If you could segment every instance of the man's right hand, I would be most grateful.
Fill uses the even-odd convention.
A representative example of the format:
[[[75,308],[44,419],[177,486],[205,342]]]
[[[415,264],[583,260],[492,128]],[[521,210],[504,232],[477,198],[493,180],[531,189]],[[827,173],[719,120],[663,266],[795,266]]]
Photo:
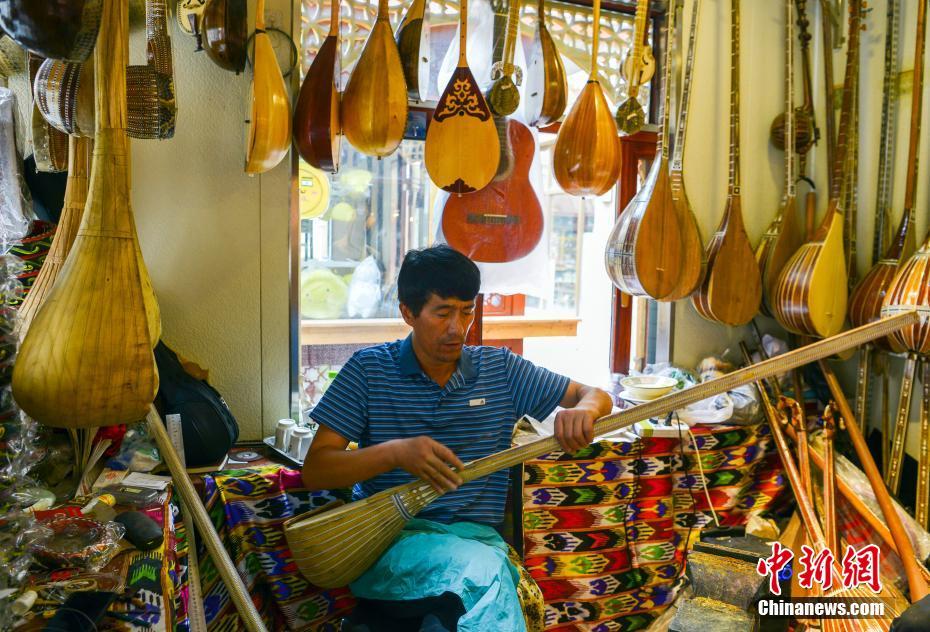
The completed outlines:
[[[427,482],[440,494],[457,489],[463,482],[461,476],[451,468],[454,467],[460,471],[464,470],[464,465],[449,448],[427,436],[416,437],[389,441],[391,448],[392,460],[395,467],[401,468],[418,478]]]

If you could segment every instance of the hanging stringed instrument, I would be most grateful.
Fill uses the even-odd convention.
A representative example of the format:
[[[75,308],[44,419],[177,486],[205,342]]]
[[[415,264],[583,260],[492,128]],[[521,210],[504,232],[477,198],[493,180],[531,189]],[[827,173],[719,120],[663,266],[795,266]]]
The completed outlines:
[[[593,17],[592,54],[589,76],[585,86],[560,127],[553,151],[553,167],[556,180],[565,192],[575,196],[602,195],[616,185],[620,170],[620,145],[616,123],[610,113],[608,104],[598,78],[598,54],[600,23],[600,0],[594,0]]]
[[[672,200],[678,215],[678,224],[681,230],[682,258],[678,284],[664,300],[672,301],[682,299],[692,294],[700,284],[704,273],[703,244],[698,224],[686,193],[683,170],[683,158],[686,141],[687,118],[690,105],[691,86],[695,53],[700,0],[695,0],[693,4],[689,34],[688,54],[685,65],[679,113],[669,177]]]
[[[295,145],[302,159],[316,168],[333,173],[338,172],[341,140],[340,96],[338,90],[340,67],[339,21],[340,0],[332,0],[329,32],[313,60],[301,86],[293,118],[293,133]]]
[[[208,0],[178,0],[175,14],[177,23],[180,29],[184,32],[195,37],[198,42],[198,46],[197,50],[201,50],[200,45],[200,19]]]
[[[377,17],[361,55],[356,63],[342,97],[341,114],[343,132],[351,145],[363,153],[381,158],[392,154],[402,141],[407,121],[408,103],[403,67],[390,25],[387,0],[379,0]]]
[[[429,29],[425,28],[427,12],[426,7],[426,0],[413,0],[396,32],[396,41],[406,84],[408,97],[415,101],[422,101],[426,96],[430,80],[428,55],[430,50],[429,37]]]
[[[627,99],[621,103],[616,112],[615,119],[618,129],[625,134],[632,134],[640,131],[645,123],[645,113],[638,99],[639,88],[650,79],[656,70],[651,48],[645,44],[646,28],[649,0],[638,0],[634,21],[633,39],[632,50],[622,65],[622,75],[627,82]]]
[[[785,154],[785,171],[783,200],[778,212],[764,234],[756,251],[756,259],[760,267],[763,295],[761,307],[763,313],[771,317],[776,282],[780,273],[789,259],[800,246],[802,242],[801,228],[798,221],[796,200],[795,143],[789,143],[783,146]],[[794,87],[794,26],[792,16],[792,0],[786,0],[786,84],[786,108],[782,118],[783,132],[789,138],[795,137],[796,110],[793,105]]]
[[[51,2],[32,0],[4,0],[0,5],[0,28],[21,46],[31,52],[46,58],[77,62],[82,62],[89,58],[94,48],[101,20],[102,0],[58,0]]]
[[[200,31],[204,48],[209,58],[220,67],[238,74],[244,70],[247,57],[247,0],[208,0],[202,11],[200,22]]]
[[[519,13],[520,5],[518,0],[510,0],[509,5],[503,56],[502,60],[493,64],[491,70],[492,84],[487,95],[488,105],[493,114],[499,117],[505,117],[515,112],[520,102],[520,94],[518,88],[522,82],[522,69],[513,64],[516,43],[519,36]]]
[[[807,31],[809,21],[806,15],[806,0],[796,0],[797,24],[800,28],[799,33],[799,40],[801,44],[804,102],[799,106],[795,107],[791,104],[794,114],[794,151],[801,156],[802,164],[807,153],[817,140],[819,133],[815,126],[809,56],[809,43],[812,37]],[[784,150],[785,146],[784,139],[786,135],[786,110],[774,119],[770,131],[770,135],[773,143],[779,150]]]
[[[775,317],[783,327],[795,333],[824,337],[835,334],[842,329],[846,314],[847,300],[847,276],[843,240],[843,211],[841,198],[848,148],[848,136],[855,93],[854,89],[860,38],[861,0],[850,0],[850,33],[845,76],[840,131],[828,210],[813,239],[801,246],[788,262],[778,279],[773,308]]]
[[[530,124],[537,127],[544,127],[558,121],[565,111],[567,99],[567,80],[563,62],[545,22],[545,0],[537,0],[537,30],[531,48],[530,61],[527,72],[527,83],[525,91],[525,113]]]
[[[497,130],[486,102],[468,66],[467,59],[467,0],[462,0],[459,21],[459,56],[458,63],[438,102],[427,130],[424,151],[424,159],[430,178],[437,187],[455,194],[470,193],[484,188],[494,177],[497,172],[500,159],[500,145]]]
[[[668,14],[664,73],[662,90],[663,96],[657,147],[657,156],[646,179],[621,214],[608,239],[605,251],[605,265],[609,276],[616,287],[625,293],[635,296],[648,296],[658,300],[664,298],[676,288],[681,270],[683,249],[681,239],[682,233],[678,222],[679,216],[671,196],[668,167],[669,124],[672,54],[672,44],[675,26],[674,4],[670,2]]]
[[[128,4],[119,0],[104,0],[103,15],[95,54],[96,120],[97,130],[87,203],[81,224],[65,266],[23,340],[13,374],[13,394],[24,411],[41,423],[54,427],[83,428],[114,425],[144,418],[159,386],[152,348],[149,317],[142,277],[143,263],[140,258],[131,205],[125,83],[128,54]]]
[[[265,20],[264,16],[265,0],[258,0],[256,6],[253,72],[250,100],[251,105],[246,146],[246,159],[245,172],[249,174],[263,173],[273,168],[281,162],[289,149],[291,137],[291,119],[289,98],[283,76],[272,46],[265,29]]]
[[[706,319],[733,326],[749,323],[758,310],[761,299],[761,279],[758,266],[743,223],[740,187],[739,86],[740,66],[739,62],[740,44],[739,0],[731,0],[731,61],[729,181],[726,208],[718,229],[705,249],[706,269],[702,282],[692,299],[692,303],[699,314]]]

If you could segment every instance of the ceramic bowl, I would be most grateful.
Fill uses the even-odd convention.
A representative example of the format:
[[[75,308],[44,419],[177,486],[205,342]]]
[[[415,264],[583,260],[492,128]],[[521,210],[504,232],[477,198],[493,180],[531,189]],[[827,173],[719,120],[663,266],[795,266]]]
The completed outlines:
[[[644,400],[654,400],[670,392],[677,385],[677,380],[670,377],[645,375],[643,376],[632,376],[621,379],[620,385],[634,397]]]

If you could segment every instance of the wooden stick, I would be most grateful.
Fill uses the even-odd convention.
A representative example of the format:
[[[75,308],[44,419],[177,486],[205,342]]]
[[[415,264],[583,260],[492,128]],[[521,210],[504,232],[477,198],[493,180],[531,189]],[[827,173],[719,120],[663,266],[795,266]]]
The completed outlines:
[[[909,587],[911,601],[915,602],[927,595],[930,590],[919,569],[912,544],[894,507],[887,489],[877,468],[836,376],[825,360],[820,360],[819,365],[826,379],[832,395],[845,422],[845,426],[864,471],[872,487],[905,569]]]

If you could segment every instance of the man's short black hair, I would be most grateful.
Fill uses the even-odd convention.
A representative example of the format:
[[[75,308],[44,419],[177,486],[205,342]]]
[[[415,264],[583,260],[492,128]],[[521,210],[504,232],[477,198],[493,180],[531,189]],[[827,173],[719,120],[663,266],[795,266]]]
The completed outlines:
[[[429,298],[430,294],[434,294],[441,298],[455,298],[465,301],[474,300],[480,289],[480,273],[478,267],[469,258],[445,244],[406,252],[398,277],[398,296],[400,303],[406,305],[417,317]]]

